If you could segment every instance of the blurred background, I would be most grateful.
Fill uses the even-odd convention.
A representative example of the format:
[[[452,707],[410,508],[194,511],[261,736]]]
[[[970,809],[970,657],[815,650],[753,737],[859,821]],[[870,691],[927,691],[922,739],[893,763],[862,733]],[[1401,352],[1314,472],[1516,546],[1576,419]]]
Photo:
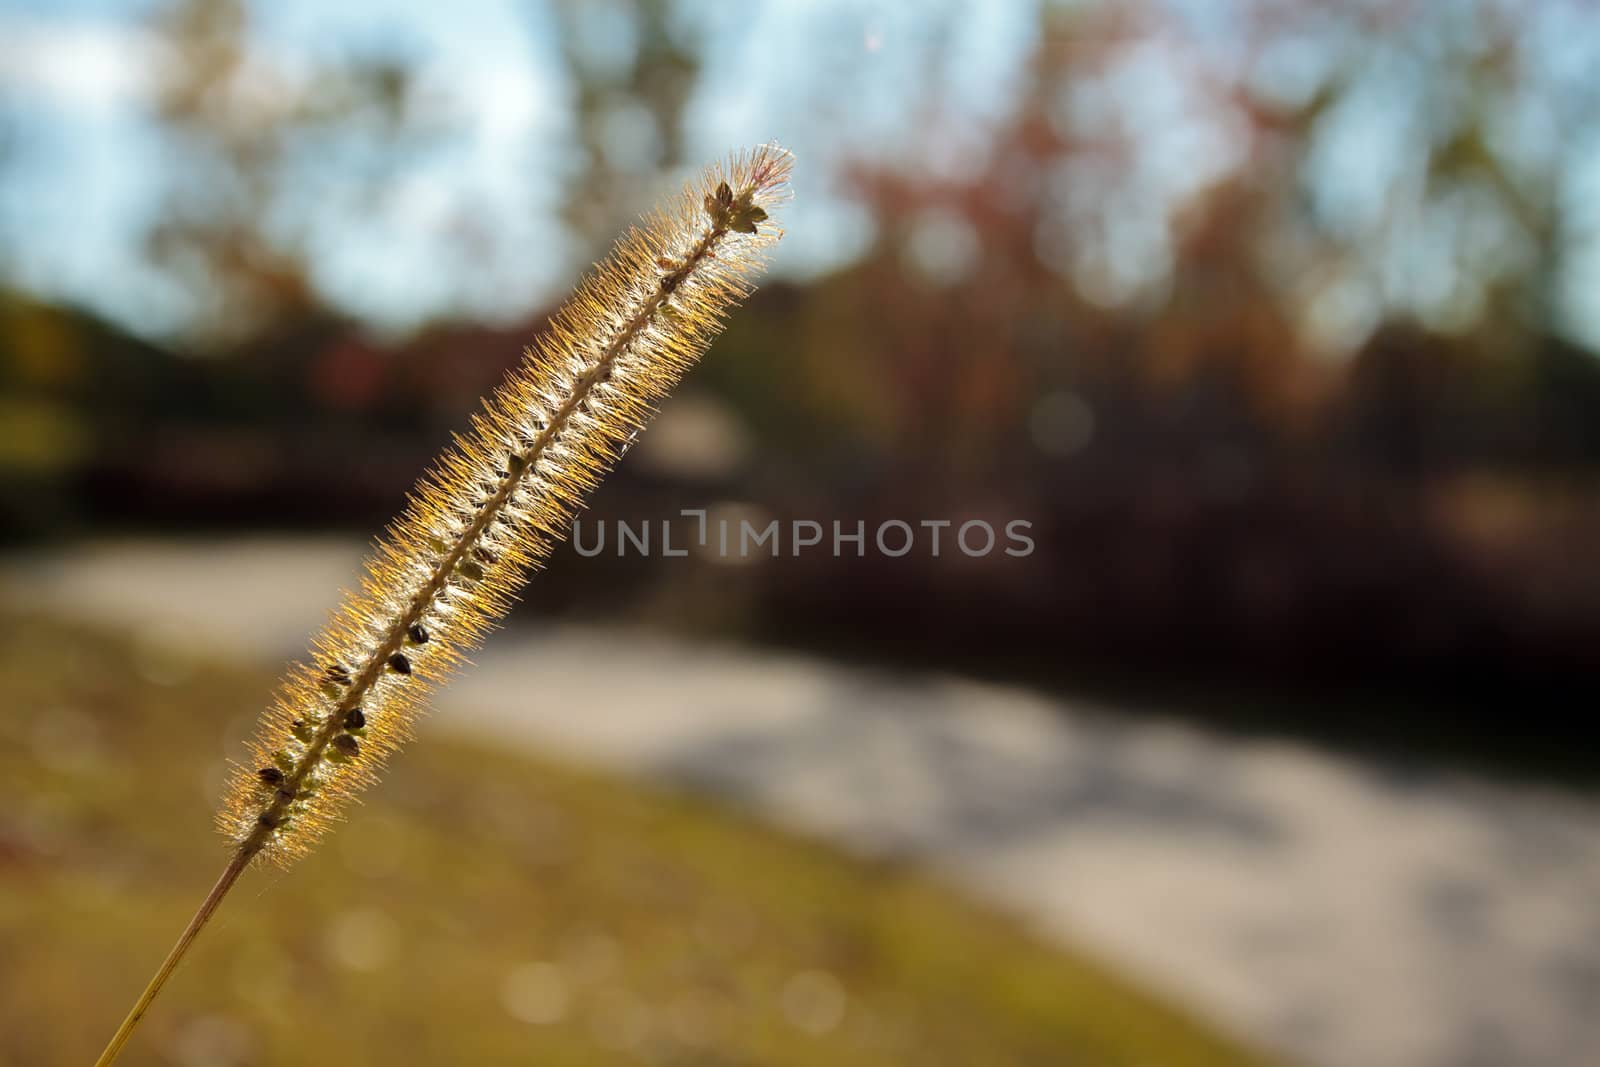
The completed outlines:
[[[796,152],[795,198],[771,275],[603,489],[585,519],[693,527],[685,507],[732,521],[867,525],[865,552],[556,556],[478,672],[440,701],[451,744],[532,751],[544,774],[610,774],[596,789],[714,796],[689,822],[751,816],[955,895],[940,907],[996,909],[992,974],[950,952],[942,993],[801,939],[750,982],[782,1040],[689,1025],[636,989],[583,1030],[580,950],[539,934],[484,987],[495,1027],[474,1062],[816,1062],[1220,1063],[1568,1065],[1600,1057],[1600,806],[1594,798],[1600,520],[1600,10],[1585,0],[1181,0],[942,3],[477,0],[455,3],[0,0],[0,527],[10,628],[52,634],[26,658],[13,648],[6,748],[30,799],[0,818],[0,945],[63,976],[93,965],[39,936],[76,906],[118,931],[131,893],[170,892],[174,916],[205,887],[129,859],[114,878],[77,834],[88,810],[127,811],[105,773],[115,751],[165,722],[139,694],[207,684],[236,695],[192,763],[218,766],[284,655],[295,653],[419,472],[622,227],[704,163],[772,139]],[[310,1062],[272,1042],[282,1019],[245,996],[193,1013],[176,986],[145,1063]],[[877,551],[871,531],[891,521],[1030,522],[1031,554]],[[5,1013],[36,1028],[3,1054],[44,1064],[61,1026],[16,967]],[[92,997],[107,1027],[169,934],[154,925],[123,945],[128,961]],[[360,1029],[348,1062],[459,1062],[461,1021],[429,1057]],[[866,875],[816,927],[897,922]],[[387,929],[383,970],[414,949],[405,920],[362,909],[351,941]],[[171,756],[194,825],[172,855],[202,851],[206,783]],[[998,975],[1025,975],[1027,1010],[988,1003]],[[744,864],[761,843],[704,856],[705,878]],[[428,911],[468,913],[448,877],[435,879]],[[628,959],[630,938],[592,915],[608,952]],[[326,879],[393,879],[334,858]],[[425,820],[391,783],[395,827]],[[444,757],[414,774],[450,783],[463,772]],[[766,1036],[760,1012],[735,998],[725,1010]],[[299,881],[269,890],[289,922]],[[970,1014],[970,1046],[937,1029]],[[895,935],[923,945],[946,918]],[[618,913],[653,908],[619,890]]]

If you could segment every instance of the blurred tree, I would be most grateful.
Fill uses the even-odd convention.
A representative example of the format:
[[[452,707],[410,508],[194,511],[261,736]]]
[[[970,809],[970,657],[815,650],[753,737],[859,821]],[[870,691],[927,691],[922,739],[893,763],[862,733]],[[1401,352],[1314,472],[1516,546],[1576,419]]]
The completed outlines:
[[[273,65],[249,39],[249,7],[240,0],[185,0],[157,13],[153,25],[175,58],[164,67],[155,111],[171,162],[162,172],[166,197],[148,235],[153,261],[179,279],[190,301],[191,340],[204,346],[247,338],[268,323],[307,315],[323,306],[311,278],[310,208],[359,210],[371,203],[399,153],[414,149],[415,130],[406,122],[411,77],[402,59],[361,57],[330,65],[312,60],[298,72]],[[341,170],[334,181],[319,181],[306,173],[307,159],[337,151]]]
[[[1329,6],[1289,0],[1218,13],[1183,4],[1048,5],[1015,104],[955,166],[934,170],[904,161],[937,158],[950,119],[919,97],[918,147],[889,157],[864,153],[850,168],[850,189],[875,219],[875,242],[860,263],[811,287],[804,307],[784,306],[762,340],[784,354],[747,374],[741,403],[786,398],[764,429],[823,425],[900,461],[965,471],[980,481],[1037,450],[1080,454],[1094,436],[1148,422],[1147,439],[1192,440],[1231,426],[1257,450],[1323,433],[1353,444],[1352,459],[1420,477],[1462,463],[1530,456],[1531,440],[1578,442],[1580,432],[1537,433],[1534,412],[1571,408],[1541,395],[1575,381],[1557,294],[1581,241],[1562,191],[1594,126],[1593,91],[1541,65],[1548,29],[1491,0],[1452,5]],[[1127,408],[1065,438],[1049,429],[1051,407],[1087,403]],[[937,48],[920,59],[937,68]]]
[[[561,38],[574,96],[574,116],[581,153],[567,212],[577,232],[593,245],[610,240],[619,218],[632,217],[639,204],[651,200],[646,187],[657,179],[662,169],[684,166],[682,112],[698,73],[699,57],[691,42],[684,39],[677,15],[679,5],[668,0],[561,0]]]

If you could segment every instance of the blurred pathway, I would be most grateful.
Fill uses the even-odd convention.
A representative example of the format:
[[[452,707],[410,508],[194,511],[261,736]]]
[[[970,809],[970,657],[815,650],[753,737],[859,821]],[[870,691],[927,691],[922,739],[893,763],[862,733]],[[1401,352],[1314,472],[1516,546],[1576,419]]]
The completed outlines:
[[[1021,689],[941,677],[846,669],[813,658],[689,644],[632,631],[522,628],[496,635],[477,664],[444,693],[429,727],[521,742],[597,764],[716,792],[777,822],[867,851],[923,861],[1033,924],[1042,934],[1084,946],[1242,1036],[1318,1067],[1561,1067],[1600,1063],[1600,802],[1447,774],[1388,770],[1292,745],[1223,739],[1175,724],[1125,723]],[[354,573],[360,548],[343,541],[111,542],[0,563],[0,595],[61,614],[138,628],[143,635],[277,664],[301,652],[308,632]]]

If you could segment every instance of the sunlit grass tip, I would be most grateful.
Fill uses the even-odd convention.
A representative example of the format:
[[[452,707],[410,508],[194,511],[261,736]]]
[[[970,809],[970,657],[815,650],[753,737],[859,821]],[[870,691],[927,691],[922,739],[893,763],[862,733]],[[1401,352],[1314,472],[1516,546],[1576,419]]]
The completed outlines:
[[[749,293],[771,247],[782,236],[772,213],[787,197],[792,158],[772,144],[736,155],[707,171],[624,236],[552,319],[548,330],[415,486],[403,511],[367,560],[358,588],[346,593],[305,660],[291,667],[259,724],[248,761],[232,767],[217,822],[234,846],[231,861],[97,1063],[112,1064],[158,991],[241,873],[260,855],[283,863],[307,851],[409,736],[429,690],[448,676],[510,607],[519,589],[565,535],[575,510],[636,437],[661,401],[717,335],[728,312]]]

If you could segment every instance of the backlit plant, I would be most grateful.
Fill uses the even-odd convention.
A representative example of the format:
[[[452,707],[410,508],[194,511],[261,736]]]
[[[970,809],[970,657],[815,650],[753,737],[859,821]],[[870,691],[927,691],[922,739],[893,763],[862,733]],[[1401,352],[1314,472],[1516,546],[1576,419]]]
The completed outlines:
[[[781,237],[768,212],[786,197],[791,158],[781,149],[766,145],[708,170],[673,203],[628,233],[553,319],[548,331],[415,488],[405,510],[368,561],[358,589],[346,595],[304,662],[293,665],[257,729],[250,761],[233,769],[217,821],[233,845],[225,870],[97,1062],[102,1067],[115,1061],[150,1004],[237,879],[261,856],[283,863],[307,851],[409,735],[429,689],[444,679],[509,608],[518,590],[568,530],[573,512],[634,439],[658,404],[709,345],[730,309],[750,291],[768,249]]]

